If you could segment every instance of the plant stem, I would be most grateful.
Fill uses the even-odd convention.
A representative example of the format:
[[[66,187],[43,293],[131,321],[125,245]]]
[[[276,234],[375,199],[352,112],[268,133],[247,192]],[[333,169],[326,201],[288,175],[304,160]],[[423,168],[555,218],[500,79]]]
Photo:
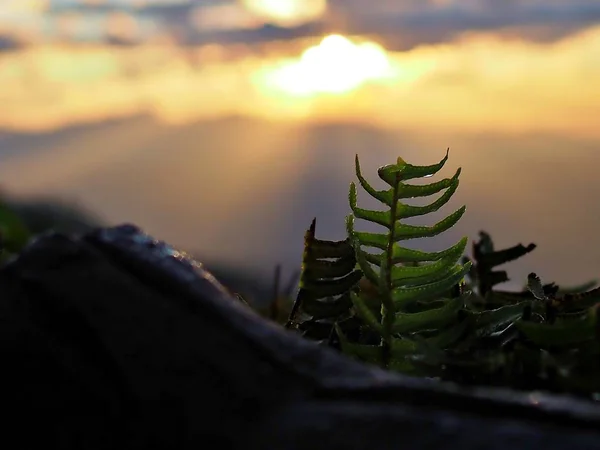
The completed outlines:
[[[398,187],[401,181],[401,175],[397,171],[395,182],[393,188],[393,202],[391,206],[391,220],[387,247],[385,264],[382,265],[382,270],[385,270],[385,288],[379,290],[383,300],[381,304],[382,328],[381,344],[382,350],[382,364],[385,369],[389,368],[391,356],[392,329],[395,316],[395,310],[391,296],[392,284],[392,273],[391,271],[392,265],[393,245],[395,241],[395,220],[397,209],[397,203]]]

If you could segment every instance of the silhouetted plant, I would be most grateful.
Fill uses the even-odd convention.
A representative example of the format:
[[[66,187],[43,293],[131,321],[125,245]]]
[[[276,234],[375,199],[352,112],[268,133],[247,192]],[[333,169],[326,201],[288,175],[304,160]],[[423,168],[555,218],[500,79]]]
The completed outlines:
[[[450,248],[436,252],[425,252],[400,246],[404,240],[433,237],[453,227],[464,214],[464,206],[432,226],[408,225],[403,220],[435,212],[448,202],[458,187],[460,169],[450,178],[422,185],[408,184],[406,180],[430,177],[443,168],[449,153],[438,164],[416,167],[399,158],[395,163],[378,169],[379,178],[390,187],[380,191],[373,188],[362,175],[357,155],[355,165],[358,182],[365,191],[385,206],[381,211],[360,208],[357,204],[357,187],[351,182],[349,196],[351,212],[346,221],[347,238],[342,241],[329,241],[315,238],[316,218],[306,232],[300,273],[293,274],[286,286],[281,289],[281,265],[276,265],[270,301],[265,308],[246,301],[267,318],[281,323],[305,337],[335,348],[355,358],[400,372],[471,384],[499,385],[525,389],[544,389],[588,396],[600,391],[600,289],[595,281],[576,287],[562,287],[554,283],[545,283],[533,272],[529,274],[525,288],[520,292],[503,291],[495,287],[509,279],[506,271],[494,268],[530,253],[536,246],[519,244],[503,250],[496,250],[491,236],[482,230],[472,246],[472,260],[463,255],[468,241],[465,237]],[[3,260],[20,251],[33,235],[68,223],[75,227],[57,231],[83,231],[93,226],[75,214],[65,222],[43,208],[31,209],[5,201],[0,204],[0,256]],[[407,205],[404,199],[441,193],[438,199],[425,206]],[[377,224],[386,229],[380,233],[357,231],[354,226],[357,219]],[[300,275],[296,299],[292,303],[292,292]]]
[[[484,297],[492,290],[495,285],[508,281],[509,279],[506,271],[493,271],[494,267],[498,266],[517,259],[534,250],[537,246],[532,243],[525,247],[521,244],[505,249],[499,251],[495,249],[493,241],[491,237],[487,232],[480,231],[480,241],[474,241],[472,245],[472,252],[474,261],[475,261],[469,274],[471,285],[480,296]],[[468,262],[470,258],[464,257],[463,262]]]
[[[535,244],[519,245],[496,251],[490,235],[482,231],[479,240],[473,243],[473,262],[465,256],[460,260],[467,243],[466,237],[450,248],[439,252],[425,252],[401,247],[399,243],[406,239],[432,237],[454,226],[464,212],[464,206],[433,226],[416,226],[405,224],[402,220],[435,211],[448,202],[458,185],[459,169],[453,177],[425,185],[407,185],[406,180],[431,176],[440,170],[448,159],[447,155],[440,163],[429,166],[413,166],[398,158],[397,163],[378,169],[379,177],[391,187],[382,191],[375,190],[361,174],[359,162],[356,157],[356,175],[364,190],[386,206],[382,212],[357,207],[356,186],[352,182],[349,197],[352,213],[347,219],[347,239],[339,242],[316,240],[314,220],[305,237],[305,248],[299,293],[287,325],[306,336],[337,348],[336,334],[342,351],[359,359],[401,372],[474,384],[495,384],[527,389],[565,390],[586,395],[600,390],[600,325],[596,317],[600,302],[600,288],[594,290],[595,282],[572,288],[562,289],[554,283],[543,284],[534,272],[529,275],[526,288],[521,292],[495,291],[495,286],[508,280],[507,272],[493,270],[498,266],[523,256],[535,249]],[[355,218],[385,226],[386,233],[369,233],[354,230]],[[446,190],[437,200],[425,206],[405,205],[401,199],[431,195]],[[378,253],[366,252],[365,247],[379,249]]]
[[[356,324],[352,310],[352,302],[350,298],[351,288],[358,284],[362,276],[362,272],[356,268],[356,261],[354,252],[349,239],[342,241],[332,241],[320,240],[315,237],[316,219],[314,219],[305,235],[305,240],[299,288],[286,328],[299,330],[305,337],[335,345],[334,340],[333,328],[336,323],[347,331],[354,328],[351,324]]]

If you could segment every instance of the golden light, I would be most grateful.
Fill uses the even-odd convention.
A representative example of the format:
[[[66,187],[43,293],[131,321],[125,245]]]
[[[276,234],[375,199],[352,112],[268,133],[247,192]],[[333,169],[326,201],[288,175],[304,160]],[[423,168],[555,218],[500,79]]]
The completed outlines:
[[[339,94],[351,91],[366,83],[390,78],[392,74],[392,67],[385,49],[376,43],[368,42],[357,44],[340,35],[328,35],[317,45],[309,48],[303,52],[299,60],[285,63],[265,75],[265,83],[271,88],[296,96],[307,96],[324,93]]]
[[[253,14],[267,21],[273,22],[278,25],[287,26],[294,26],[317,18],[323,15],[327,9],[327,4],[326,0],[241,0],[242,4]]]
[[[31,13],[40,13],[44,12],[47,8],[48,4],[48,0],[10,0],[3,2],[2,8],[4,12]]]
[[[261,45],[259,54],[250,46],[211,46],[192,50],[156,41],[152,45],[119,47],[87,44],[71,46],[58,42],[43,43],[0,55],[0,128],[27,130],[48,130],[70,125],[149,113],[168,124],[179,124],[230,116],[257,117],[262,119],[298,123],[321,123],[325,121],[348,121],[393,129],[430,130],[433,122],[438,132],[500,132],[504,133],[545,132],[600,139],[600,129],[596,121],[600,91],[600,63],[588,57],[600,48],[600,25],[550,43],[541,44],[506,38],[494,32],[474,32],[450,42],[419,46],[403,51],[387,50],[363,37],[328,36],[324,40],[307,37]]]

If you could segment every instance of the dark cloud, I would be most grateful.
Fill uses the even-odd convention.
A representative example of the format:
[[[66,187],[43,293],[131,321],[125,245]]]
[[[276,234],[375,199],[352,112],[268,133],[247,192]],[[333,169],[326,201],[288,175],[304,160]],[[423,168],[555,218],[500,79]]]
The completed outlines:
[[[475,29],[486,29],[520,25],[544,25],[573,23],[588,24],[600,21],[600,2],[587,4],[518,6],[509,7],[505,5],[499,8],[495,7],[473,10],[466,8],[450,8],[427,10],[410,13],[400,11],[396,14],[377,15],[349,15],[351,19],[350,25],[357,29],[370,30],[395,29],[399,27],[433,27],[444,26],[462,30]]]
[[[251,43],[319,35],[330,32],[341,32],[349,34],[360,34],[379,35],[391,50],[406,50],[417,45],[438,43],[448,41],[465,32],[472,31],[493,31],[506,36],[541,42],[550,42],[564,37],[600,22],[600,2],[545,5],[520,5],[520,1],[512,0],[498,6],[498,2],[485,1],[478,8],[421,6],[409,8],[404,2],[402,7],[390,5],[386,7],[379,6],[370,11],[369,2],[358,0],[349,3],[345,1],[332,4],[330,14],[321,20],[292,28],[285,28],[267,24],[261,28],[249,30],[190,31],[185,43],[228,42]]]
[[[392,7],[370,10],[364,6],[360,7],[361,2],[354,0],[352,9],[346,8],[345,13],[341,1],[334,2],[340,14],[344,12],[344,23],[345,31],[360,34],[377,34],[404,47],[424,43],[442,42],[467,31],[498,31],[514,37],[543,41],[558,39],[589,26],[600,22],[600,2],[573,2],[557,4],[525,4],[521,1],[514,0],[506,2],[486,0],[480,2],[478,7],[448,7],[390,8]]]
[[[26,44],[10,36],[5,36],[0,33],[0,52],[6,52],[13,51],[17,50],[21,48]]]
[[[186,39],[181,43],[191,45],[211,43],[256,43],[280,40],[289,40],[302,37],[321,35],[327,32],[327,27],[321,22],[313,22],[291,28],[282,27],[274,25],[267,24],[255,29],[229,30],[222,30],[207,32],[192,32],[188,34]]]
[[[600,1],[574,1],[534,2],[523,0],[484,0],[443,3],[439,0],[376,0],[329,0],[329,14],[318,21],[291,28],[278,27],[271,24],[253,30],[199,30],[193,27],[188,19],[195,8],[209,8],[228,1],[198,3],[194,2],[179,4],[150,4],[144,7],[135,7],[125,4],[79,4],[75,6],[55,3],[48,12],[51,16],[75,9],[85,14],[93,11],[107,14],[119,10],[130,13],[136,17],[156,21],[162,30],[176,34],[181,44],[193,44],[214,42],[249,43],[318,35],[327,32],[341,32],[353,34],[378,34],[395,49],[404,49],[421,44],[447,41],[464,32],[488,30],[537,41],[552,41],[600,22]]]

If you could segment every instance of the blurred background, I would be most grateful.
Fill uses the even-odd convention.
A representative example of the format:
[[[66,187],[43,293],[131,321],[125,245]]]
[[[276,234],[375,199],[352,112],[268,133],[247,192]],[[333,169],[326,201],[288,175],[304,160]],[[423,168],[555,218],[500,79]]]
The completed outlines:
[[[480,229],[491,233],[498,248],[535,241],[537,250],[509,266],[510,286],[520,288],[531,270],[545,281],[570,285],[600,277],[600,56],[600,0],[173,0],[0,0],[0,185],[5,198],[18,205],[75,205],[100,224],[131,222],[216,267],[245,276],[249,283],[268,282],[278,262],[288,276],[300,266],[304,233],[315,216],[320,239],[344,239],[348,185],[354,178],[354,154],[359,154],[365,176],[378,187],[376,168],[402,157],[415,165],[438,162],[450,147],[450,158],[440,177],[450,176],[462,166],[461,185],[447,208],[416,223],[431,223],[466,203],[468,212],[455,228],[428,242],[409,244],[427,250],[446,248],[465,235],[475,240]],[[376,206],[364,195],[358,195],[363,207]]]

